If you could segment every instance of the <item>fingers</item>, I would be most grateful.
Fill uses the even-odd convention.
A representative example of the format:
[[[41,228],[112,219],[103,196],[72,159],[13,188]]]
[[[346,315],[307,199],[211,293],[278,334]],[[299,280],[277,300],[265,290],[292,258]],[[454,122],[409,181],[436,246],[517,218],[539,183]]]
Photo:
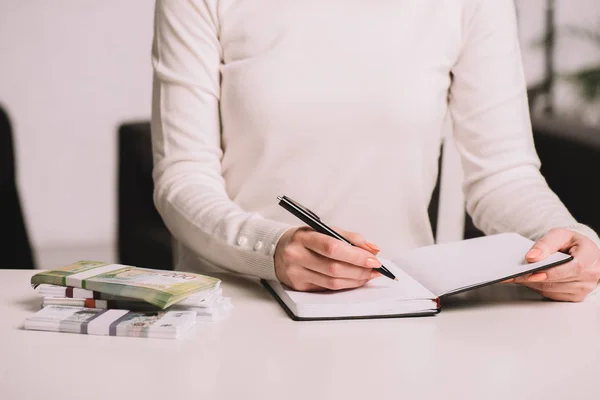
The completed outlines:
[[[358,280],[367,280],[371,279],[373,270],[368,268],[361,267],[340,261],[336,261],[315,253],[311,253],[307,248],[308,255],[302,260],[302,266],[311,270],[330,277],[351,279]]]
[[[547,279],[547,274],[544,272],[537,272],[530,274],[524,275],[517,277],[512,280],[513,283],[518,283],[537,282],[546,281]]]
[[[512,283],[517,283],[536,282],[545,281],[547,278],[547,274],[544,272],[535,272],[535,273],[524,275],[519,276],[512,279],[511,280]]]
[[[352,246],[340,240],[312,231],[304,231],[300,233],[299,239],[305,247],[327,258],[365,268],[373,269],[381,267],[381,263],[369,252],[361,248]]]
[[[580,283],[578,282],[527,282],[522,285],[541,292],[541,291],[551,293],[567,293],[574,294],[577,288]]]
[[[567,252],[573,256],[573,261],[526,276],[522,276],[508,281],[521,284],[528,287],[544,296],[554,300],[576,302],[583,301],[587,295],[596,289],[600,278],[600,252],[595,244],[587,238],[572,231],[564,229],[554,229],[535,243],[525,258],[531,262],[537,262],[557,251]]]
[[[557,301],[580,302],[584,300],[591,291],[595,289],[595,285],[591,284],[588,282],[577,282],[551,283],[545,282],[543,283],[528,283],[523,285],[530,288],[543,296]]]
[[[290,267],[288,274],[291,275],[294,281],[303,282],[302,284],[297,285],[294,289],[302,291],[333,290],[339,290],[355,288],[362,286],[369,281],[365,279],[361,280],[333,277],[322,274],[297,265]]]
[[[376,245],[365,240],[363,236],[355,232],[348,231],[341,229],[337,227],[333,227],[333,229],[356,246],[368,251],[374,255],[376,255],[380,252],[380,248]]]
[[[369,248],[374,255],[376,255],[380,252],[380,248],[376,245],[370,242],[366,241],[365,240],[365,245]]]
[[[580,275],[587,269],[598,266],[600,259],[600,251],[598,251],[598,246],[590,240],[583,240],[578,242],[570,249],[569,253],[575,258],[569,264],[575,263],[574,268]]]
[[[516,279],[517,283],[533,281],[564,282],[574,281],[581,274],[582,270],[581,265],[579,260],[575,259],[567,263],[548,269],[543,272],[544,276],[539,279],[535,279],[536,274],[538,277],[543,273],[536,273],[526,277],[520,277]]]
[[[528,262],[537,262],[558,251],[569,249],[568,248],[575,235],[573,231],[565,229],[552,229],[535,243],[525,256]]]
[[[316,232],[309,228],[296,228],[286,232],[280,239],[276,248],[274,257],[275,265],[275,273],[278,279],[287,286],[295,290],[304,291],[349,289],[359,287],[371,280],[382,275],[373,270],[382,266],[374,256],[374,245],[368,245],[360,235],[345,231],[346,236],[365,247],[361,248]]]
[[[576,295],[577,294],[563,293],[540,292],[539,292],[541,295],[547,298],[558,301],[569,302],[580,302],[584,301],[586,296]]]
[[[533,281],[566,282],[578,280],[583,280],[598,281],[600,278],[600,267],[596,266],[597,263],[596,258],[597,251],[594,243],[588,243],[584,241],[573,246],[569,251],[574,259],[567,263],[533,274],[515,278],[514,283],[521,283]]]

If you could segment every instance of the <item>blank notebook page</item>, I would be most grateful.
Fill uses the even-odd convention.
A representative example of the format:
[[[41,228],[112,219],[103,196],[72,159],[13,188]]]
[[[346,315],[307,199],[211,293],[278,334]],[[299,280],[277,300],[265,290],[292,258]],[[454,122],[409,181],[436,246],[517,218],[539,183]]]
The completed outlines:
[[[535,242],[516,234],[512,233],[494,235],[463,241],[423,247],[405,252],[402,256],[394,260],[395,264],[401,268],[435,294],[441,296],[455,291],[515,275],[550,264],[568,259],[571,256],[561,253],[556,253],[541,262],[529,264],[525,259],[526,254]]]
[[[298,315],[308,314],[313,315],[320,314],[319,309],[325,313],[332,312],[339,316],[350,315],[368,315],[380,313],[390,313],[402,311],[406,302],[414,302],[429,308],[436,308],[429,301],[436,299],[436,296],[390,262],[382,260],[383,264],[396,275],[398,282],[385,277],[381,277],[374,279],[362,287],[350,290],[322,292],[300,292],[285,288],[278,282],[268,282],[271,286],[294,313]]]

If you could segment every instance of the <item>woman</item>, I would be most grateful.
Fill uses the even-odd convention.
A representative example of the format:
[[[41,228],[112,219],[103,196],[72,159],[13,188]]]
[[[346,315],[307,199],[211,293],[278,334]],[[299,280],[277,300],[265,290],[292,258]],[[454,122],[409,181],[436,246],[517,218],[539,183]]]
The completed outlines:
[[[544,182],[534,148],[512,0],[401,1],[379,2],[336,0],[303,1],[159,0],[156,4],[154,47],[153,148],[155,159],[155,204],[176,241],[177,268],[202,272],[229,271],[280,281],[297,290],[358,288],[376,275],[378,245],[390,259],[404,250],[434,243],[426,209],[435,184],[443,121],[448,113],[452,118],[454,136],[464,165],[467,208],[478,227],[488,234],[513,231],[539,241],[526,257],[535,262],[558,250],[568,251],[576,258],[570,263],[516,281],[556,300],[580,301],[597,286],[600,273],[598,236],[589,228],[577,223]],[[299,221],[277,205],[276,196],[284,193],[317,210],[326,221],[363,234],[341,231],[359,246],[353,247],[299,226]]]

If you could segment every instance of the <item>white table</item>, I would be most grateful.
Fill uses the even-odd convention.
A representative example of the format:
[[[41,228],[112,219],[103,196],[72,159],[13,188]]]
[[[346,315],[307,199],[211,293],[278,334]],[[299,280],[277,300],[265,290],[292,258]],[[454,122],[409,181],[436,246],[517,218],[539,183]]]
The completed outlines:
[[[106,337],[22,330],[22,321],[39,308],[40,302],[29,285],[29,278],[34,271],[0,271],[0,400],[103,399],[369,399],[600,399],[600,303],[597,294],[579,305],[544,301],[527,290],[513,286],[494,286],[456,297],[446,303],[441,314],[434,317],[400,319],[320,322],[293,322],[257,281],[232,277],[224,278],[225,293],[233,298],[235,308],[230,318],[217,324],[203,323],[182,340]]]

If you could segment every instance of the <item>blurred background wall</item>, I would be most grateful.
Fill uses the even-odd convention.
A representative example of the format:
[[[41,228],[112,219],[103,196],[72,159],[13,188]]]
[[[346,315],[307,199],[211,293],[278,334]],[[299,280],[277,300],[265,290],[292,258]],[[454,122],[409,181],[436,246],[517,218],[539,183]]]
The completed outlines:
[[[9,113],[13,126],[18,169],[18,181],[28,229],[35,252],[38,267],[48,268],[81,258],[115,261],[117,178],[117,127],[125,121],[150,119],[151,81],[150,53],[154,2],[150,0],[53,0],[1,0],[0,5],[0,103]],[[546,0],[517,0],[524,63],[528,84],[534,85],[543,79],[545,71],[544,46],[534,45],[544,34]],[[579,38],[560,36],[556,42],[556,69],[561,72],[575,71],[586,66],[600,64],[600,45]],[[556,0],[556,26],[574,25],[600,28],[600,0]],[[599,109],[583,103],[572,84],[557,82],[554,99],[558,111],[586,119],[586,123],[598,123]],[[446,201],[460,204],[460,195],[446,195]],[[454,179],[461,175],[455,164],[455,170]]]
[[[37,261],[41,268],[53,263],[57,253],[60,259],[71,259],[81,254],[86,258],[112,259],[115,240],[116,206],[116,129],[123,121],[150,117],[151,79],[150,51],[152,32],[154,2],[150,0],[27,0],[0,0],[0,103],[6,108],[13,124],[21,198],[32,243],[38,254]],[[68,250],[78,254],[60,255]]]

